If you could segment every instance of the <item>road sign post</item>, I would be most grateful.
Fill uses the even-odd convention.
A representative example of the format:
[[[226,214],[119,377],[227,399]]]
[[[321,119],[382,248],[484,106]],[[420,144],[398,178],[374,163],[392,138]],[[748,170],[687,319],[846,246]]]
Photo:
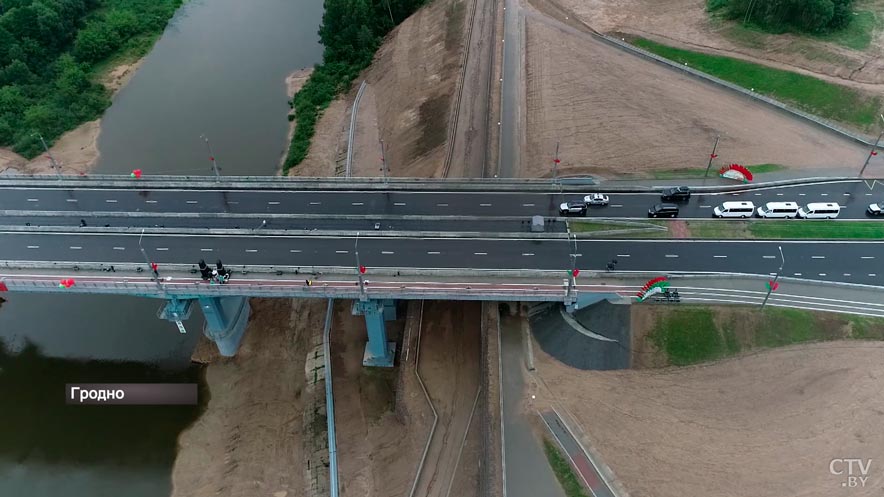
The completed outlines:
[[[781,246],[777,246],[781,256],[781,264],[773,280],[768,282],[766,285],[768,289],[767,293],[761,307],[762,312],[772,292],[776,290],[779,285],[777,281],[783,269],[785,261]]]

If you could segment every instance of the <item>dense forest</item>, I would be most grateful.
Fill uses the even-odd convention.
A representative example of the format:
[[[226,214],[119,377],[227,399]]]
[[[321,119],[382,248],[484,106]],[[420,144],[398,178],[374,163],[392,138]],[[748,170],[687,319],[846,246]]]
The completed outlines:
[[[851,20],[851,9],[853,0],[708,0],[708,10],[713,11],[720,11],[728,18],[750,22],[766,30],[778,33],[792,31],[819,33],[831,32],[846,27]]]
[[[110,104],[110,96],[105,88],[94,81],[96,70],[107,59],[121,53],[137,56],[144,55],[183,0],[0,0],[0,146],[10,146],[25,157],[31,158],[43,150],[36,133],[40,133],[50,143],[62,134],[84,122],[97,118]]]
[[[324,46],[323,63],[316,66],[311,76],[291,102],[297,120],[296,128],[285,163],[284,172],[300,163],[307,155],[317,120],[336,96],[348,89],[359,73],[369,65],[384,36],[424,4],[425,0],[325,0],[322,22],[319,32],[321,42]]]

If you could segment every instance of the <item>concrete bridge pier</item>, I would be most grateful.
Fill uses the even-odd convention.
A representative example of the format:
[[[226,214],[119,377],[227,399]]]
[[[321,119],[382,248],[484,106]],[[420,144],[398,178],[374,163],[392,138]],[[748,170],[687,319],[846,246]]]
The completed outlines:
[[[354,302],[352,310],[353,315],[361,315],[365,316],[368,338],[363,359],[363,365],[371,367],[393,367],[395,354],[395,342],[388,342],[385,327],[385,321],[391,321],[396,319],[396,311],[395,300],[361,300]]]
[[[204,297],[198,299],[206,321],[204,334],[215,342],[222,356],[230,357],[235,356],[247,325],[250,313],[250,305],[247,297]]]

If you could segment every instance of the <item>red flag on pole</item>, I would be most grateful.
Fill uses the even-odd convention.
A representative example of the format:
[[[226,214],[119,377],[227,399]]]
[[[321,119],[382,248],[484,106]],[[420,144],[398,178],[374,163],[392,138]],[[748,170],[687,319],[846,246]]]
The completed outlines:
[[[365,274],[366,272],[366,267],[364,266],[359,266],[359,271],[361,274]]]
[[[878,154],[878,152],[876,151],[872,151],[871,154],[873,156],[877,156]]]
[[[151,263],[150,265],[152,270],[156,272],[158,269],[158,265],[155,263]]]
[[[8,290],[8,288],[4,281],[0,281],[0,292],[7,292]]]
[[[554,163],[558,164],[558,163],[562,162],[558,159],[554,159]]]
[[[142,170],[140,169],[134,169],[131,174],[130,176],[137,179],[142,177]]]
[[[579,269],[574,269],[572,273],[573,277],[575,277],[576,278],[579,274]]]
[[[719,156],[716,154],[710,154],[710,157],[713,159],[717,158]]]

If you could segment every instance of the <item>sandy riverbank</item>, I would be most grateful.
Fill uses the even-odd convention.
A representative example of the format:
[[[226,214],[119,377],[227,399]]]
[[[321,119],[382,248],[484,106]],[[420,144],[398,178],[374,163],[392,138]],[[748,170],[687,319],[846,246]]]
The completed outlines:
[[[65,174],[84,174],[93,168],[99,157],[97,142],[101,128],[101,118],[83,124],[61,136],[49,150]],[[54,174],[48,155],[42,154],[30,161],[8,148],[0,148],[0,174]],[[143,58],[133,62],[116,66],[98,80],[115,95],[122,88],[130,81],[142,64]]]
[[[294,96],[306,83],[315,68],[310,67],[297,70],[288,75],[285,79],[288,100],[291,100]],[[278,164],[279,168],[276,175],[282,175],[282,170],[295,129],[296,125],[296,119],[290,121],[286,139],[285,146],[279,160]]]

